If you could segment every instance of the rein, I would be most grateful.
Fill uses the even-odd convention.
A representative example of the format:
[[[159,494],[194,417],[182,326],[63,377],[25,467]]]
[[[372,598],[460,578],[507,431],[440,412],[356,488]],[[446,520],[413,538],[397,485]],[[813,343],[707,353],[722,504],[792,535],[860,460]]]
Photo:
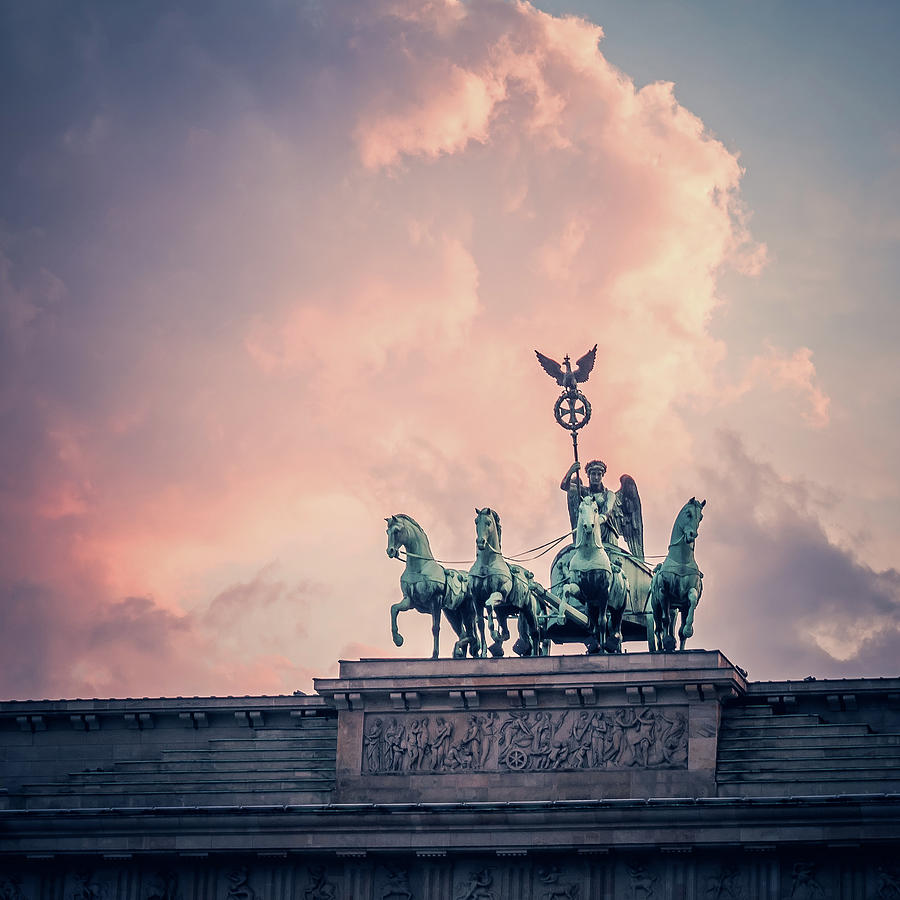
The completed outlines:
[[[570,531],[554,539],[508,557],[502,557],[509,562],[517,563],[530,561],[546,554],[564,540],[571,537]],[[415,553],[403,548],[401,557],[399,549],[397,558],[409,557],[434,561],[446,565],[463,565],[472,564],[474,559],[451,561]],[[490,547],[495,552],[502,555],[500,551]],[[526,556],[535,552],[534,556]]]

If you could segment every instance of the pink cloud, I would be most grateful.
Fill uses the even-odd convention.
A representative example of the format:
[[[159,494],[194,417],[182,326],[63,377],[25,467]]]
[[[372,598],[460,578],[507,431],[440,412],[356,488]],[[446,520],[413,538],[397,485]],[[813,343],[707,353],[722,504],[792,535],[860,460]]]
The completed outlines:
[[[789,355],[769,344],[765,353],[755,357],[750,363],[746,375],[737,389],[741,394],[761,384],[765,385],[772,391],[786,391],[800,398],[805,408],[800,412],[803,418],[811,427],[824,428],[829,422],[830,399],[820,386],[812,356],[812,351],[806,347],[797,348]]]
[[[343,647],[391,654],[387,608],[398,597],[399,566],[384,555],[383,516],[404,510],[422,521],[443,558],[467,559],[473,548],[472,506],[492,505],[503,514],[505,550],[523,550],[566,530],[559,480],[572,451],[550,416],[557,389],[535,365],[533,347],[558,357],[600,345],[589,389],[596,417],[581,438],[584,455],[606,457],[612,477],[629,470],[642,488],[649,541],[664,542],[673,514],[672,478],[692,462],[699,445],[678,410],[733,399],[719,369],[729,349],[711,333],[719,272],[754,254],[739,196],[741,164],[662,83],[638,89],[599,52],[600,29],[579,19],[550,17],[528,5],[477,0],[471,3],[369,4],[358,16],[342,4],[328,5],[316,27],[316,50],[259,61],[281,87],[271,99],[233,72],[203,120],[196,100],[175,105],[134,139],[163,147],[154,128],[167,128],[166,165],[134,174],[134,148],[118,131],[110,108],[96,174],[82,172],[97,229],[86,229],[73,255],[89,261],[66,285],[10,269],[0,281],[16,352],[6,359],[16,389],[3,396],[17,438],[6,451],[4,585],[18,599],[6,642],[40,631],[3,691],[173,693],[295,690],[312,672],[327,672]],[[790,407],[798,392],[818,417],[828,407],[806,357],[773,357],[755,372],[776,402]],[[410,614],[403,623],[407,653],[429,646],[428,623]],[[82,155],[67,154],[68,165],[88,165]]]

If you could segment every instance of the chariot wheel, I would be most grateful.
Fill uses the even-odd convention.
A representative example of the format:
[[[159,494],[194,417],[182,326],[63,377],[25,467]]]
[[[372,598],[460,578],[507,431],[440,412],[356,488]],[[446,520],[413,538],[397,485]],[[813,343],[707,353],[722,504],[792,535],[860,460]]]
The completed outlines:
[[[526,768],[528,761],[528,756],[526,752],[519,748],[515,747],[510,749],[506,756],[505,762],[507,767],[515,771],[520,771]]]

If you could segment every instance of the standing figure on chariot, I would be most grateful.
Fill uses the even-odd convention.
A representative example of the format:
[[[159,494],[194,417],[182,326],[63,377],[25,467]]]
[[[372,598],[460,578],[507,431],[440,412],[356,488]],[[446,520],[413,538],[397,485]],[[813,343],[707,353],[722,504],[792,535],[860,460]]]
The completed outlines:
[[[615,492],[604,486],[602,480],[607,470],[606,464],[599,460],[593,460],[585,466],[589,486],[583,486],[580,475],[581,464],[576,461],[569,468],[560,485],[560,489],[566,492],[569,517],[573,532],[576,526],[579,505],[583,497],[590,495],[595,498],[601,519],[601,539],[605,546],[619,549],[619,538],[624,537],[631,554],[639,560],[644,560],[642,511],[640,498],[634,478],[626,474],[621,477],[619,490]]]
[[[597,533],[611,574],[605,606],[609,617],[607,638],[600,647],[595,636],[585,641],[588,651],[620,652],[622,640],[648,640],[648,646],[653,635],[652,617],[646,612],[650,583],[650,568],[644,560],[643,529],[641,502],[634,479],[628,475],[621,476],[618,492],[606,487],[602,481],[608,467],[601,460],[593,460],[584,467],[588,477],[587,487],[582,483],[580,475],[581,465],[576,461],[571,465],[559,485],[566,494],[570,523],[573,529],[573,542],[561,548],[551,564],[551,591],[563,595],[568,606],[577,608],[582,591],[574,594],[568,585],[572,582],[571,566],[575,561],[581,535],[578,531],[579,513],[584,511],[582,502],[587,496],[594,499],[598,513]],[[549,637],[556,642],[583,641],[583,629],[566,624],[549,628]],[[619,545],[620,537],[626,540],[628,552]],[[590,611],[585,608],[578,611],[586,614]]]

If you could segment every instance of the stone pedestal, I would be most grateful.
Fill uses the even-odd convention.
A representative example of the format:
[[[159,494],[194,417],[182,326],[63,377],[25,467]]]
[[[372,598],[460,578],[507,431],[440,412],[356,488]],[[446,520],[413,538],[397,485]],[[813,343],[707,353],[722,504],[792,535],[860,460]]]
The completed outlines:
[[[722,701],[745,694],[748,685],[739,670],[719,652],[690,651],[671,654],[638,654],[466,660],[414,660],[392,659],[341,661],[339,678],[315,680],[316,691],[338,709],[337,803],[372,802],[408,803],[539,801],[632,798],[693,798],[715,796],[716,749]]]

